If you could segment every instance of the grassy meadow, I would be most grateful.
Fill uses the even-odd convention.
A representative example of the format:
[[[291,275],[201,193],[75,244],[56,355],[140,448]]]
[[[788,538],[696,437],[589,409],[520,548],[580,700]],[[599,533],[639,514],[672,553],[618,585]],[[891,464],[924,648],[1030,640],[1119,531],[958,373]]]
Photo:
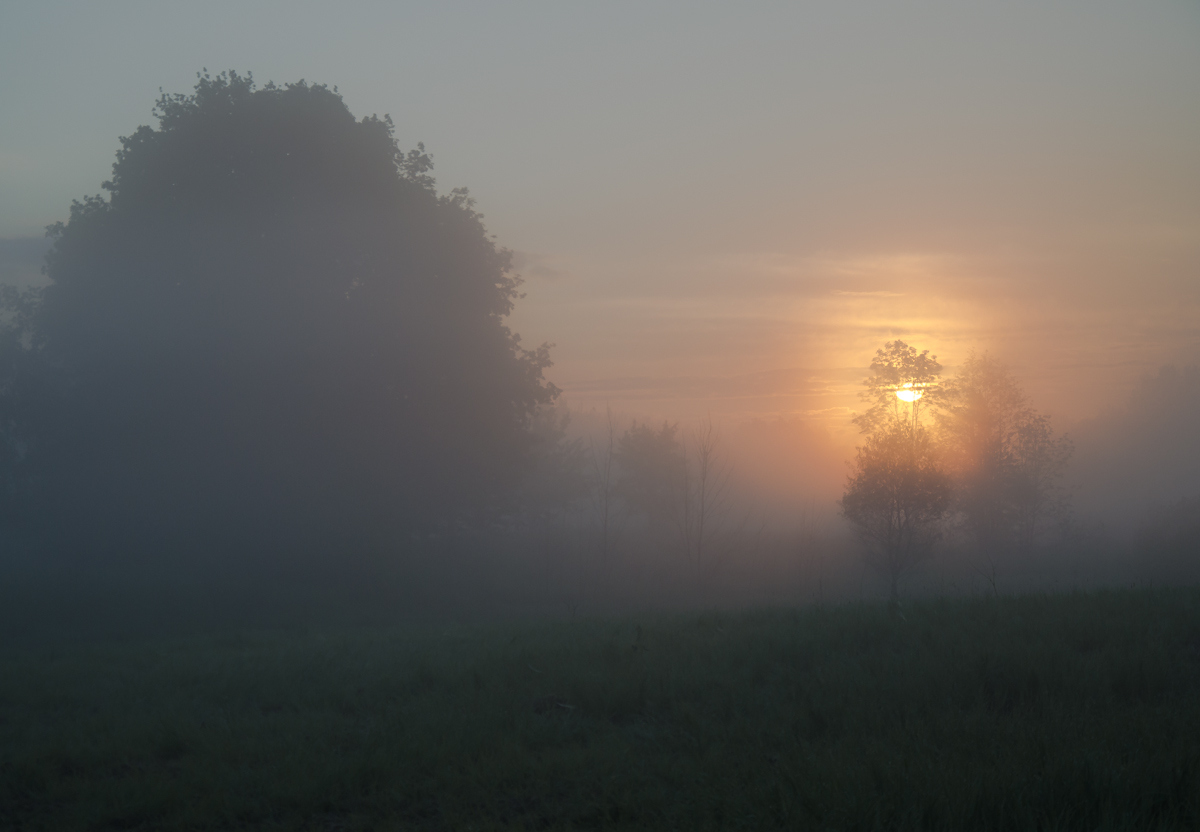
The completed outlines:
[[[0,659],[0,828],[19,830],[756,829],[1079,830],[1200,828],[1200,590],[1128,590],[1069,595],[915,602],[894,617],[881,605],[446,628],[390,627],[262,631],[4,647]]]

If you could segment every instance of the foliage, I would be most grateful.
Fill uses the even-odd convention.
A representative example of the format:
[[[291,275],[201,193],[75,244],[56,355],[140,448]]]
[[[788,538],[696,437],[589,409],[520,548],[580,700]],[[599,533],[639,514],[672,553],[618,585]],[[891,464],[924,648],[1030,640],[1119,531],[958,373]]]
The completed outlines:
[[[855,416],[853,420],[863,433],[868,433],[892,422],[908,420],[914,425],[919,425],[921,409],[938,405],[941,399],[939,380],[942,369],[935,356],[930,355],[928,350],[918,351],[904,341],[896,340],[879,349],[870,367],[871,375],[864,379],[860,397],[870,405],[866,412]],[[922,395],[910,404],[906,404],[895,394],[906,387],[918,391]]]
[[[945,385],[939,423],[943,453],[955,484],[955,507],[987,563],[988,576],[995,588],[997,562],[1016,547],[1029,549],[1042,539],[1054,522],[1064,520],[1068,510],[1066,495],[1061,482],[1072,449],[1069,439],[1055,435],[1047,418],[1034,410],[1011,372],[993,357],[970,355],[953,379]]]
[[[1193,829],[1200,826],[1200,666],[1196,654],[1200,598],[1193,589],[913,603],[901,623],[874,606],[541,625],[238,632],[179,640],[139,640],[6,650],[0,687],[0,827],[18,829],[586,829],[1095,830]]]
[[[893,422],[874,431],[859,448],[841,503],[842,513],[865,543],[867,563],[883,574],[888,581],[893,602],[897,599],[899,579],[927,557],[934,543],[940,538],[942,521],[951,505],[951,483],[943,471],[930,435],[925,429],[905,422]]]
[[[950,483],[941,468],[939,454],[932,437],[920,423],[921,410],[943,400],[939,379],[942,367],[933,356],[896,339],[877,351],[860,396],[872,406],[853,420],[868,437],[858,449],[841,503],[842,512],[866,546],[866,562],[886,578],[893,604],[897,601],[899,579],[925,559],[940,536],[951,498]]]
[[[678,426],[665,422],[657,432],[650,425],[634,421],[620,438],[615,456],[619,471],[616,492],[634,513],[638,514],[652,525],[664,525],[673,521],[679,509],[678,502],[684,486],[687,473],[685,452],[678,436]]]
[[[163,95],[155,110],[159,123],[122,138],[106,199],[95,195],[73,205],[69,221],[52,226],[47,288],[31,320],[32,343],[42,376],[65,396],[41,407],[54,418],[28,420],[20,429],[36,434],[36,477],[44,494],[37,506],[48,528],[69,529],[75,543],[154,546],[188,540],[232,551],[384,543],[403,530],[443,526],[476,516],[529,464],[532,419],[558,392],[541,377],[550,362],[546,346],[526,351],[504,323],[518,293],[509,253],[491,241],[465,189],[439,196],[423,146],[405,153],[395,143],[391,118],[353,118],[337,91],[303,82],[257,89],[250,75],[200,75],[192,95]]]
[[[529,465],[516,490],[514,509],[523,520],[545,525],[556,522],[575,509],[590,496],[589,461],[582,438],[568,439],[567,432],[570,421],[570,412],[551,407],[543,407],[534,414],[530,426]]]
[[[1051,529],[1063,527],[1070,511],[1062,479],[1073,448],[1068,438],[1055,435],[1048,418],[1034,410],[1010,371],[989,355],[969,355],[951,381],[940,381],[941,366],[934,357],[896,340],[878,351],[862,396],[873,406],[854,420],[869,437],[858,455],[843,503],[843,513],[873,548],[872,562],[893,578],[909,569],[941,534],[943,522],[953,510],[982,556],[986,576],[995,592],[999,563],[1016,550],[1029,550],[1044,540]],[[933,408],[937,416],[937,435],[927,434],[920,422],[921,411]],[[913,516],[909,552],[902,555],[905,523]],[[897,393],[921,391],[906,404]],[[909,501],[903,512],[898,509],[904,499]]]

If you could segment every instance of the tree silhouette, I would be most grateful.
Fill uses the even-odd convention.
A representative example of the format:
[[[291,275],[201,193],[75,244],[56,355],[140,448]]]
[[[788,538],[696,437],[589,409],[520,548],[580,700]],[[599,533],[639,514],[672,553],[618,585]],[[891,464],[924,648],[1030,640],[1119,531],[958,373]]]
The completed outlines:
[[[878,349],[870,367],[871,373],[863,382],[864,388],[859,397],[871,405],[866,412],[855,416],[853,422],[866,434],[890,422],[908,420],[915,427],[919,424],[922,411],[938,404],[942,396],[939,381],[942,368],[939,362],[926,350],[920,352],[903,341],[895,340]]]
[[[868,436],[857,452],[841,503],[842,513],[866,545],[865,562],[883,575],[888,584],[891,605],[897,604],[900,579],[926,558],[942,532],[942,524],[951,503],[951,487],[930,434],[920,423],[921,406],[940,399],[940,364],[926,351],[920,353],[902,341],[893,341],[878,350],[862,396],[872,407],[853,419]]]
[[[731,510],[731,468],[722,451],[720,430],[710,416],[702,420],[682,441],[683,465],[678,497],[676,501],[676,520],[685,556],[699,568],[712,568],[719,553],[713,551],[714,544],[725,531]]]
[[[950,506],[951,483],[940,467],[928,432],[920,428],[914,430],[902,423],[892,423],[875,430],[857,451],[855,462],[841,504],[843,516],[850,522],[866,545],[866,562],[883,575],[888,584],[891,604],[897,603],[899,580],[926,559],[942,532],[942,522]]]
[[[52,227],[47,288],[31,319],[32,347],[44,375],[62,395],[50,427],[37,426],[37,477],[46,519],[68,517],[79,538],[145,542],[193,540],[245,550],[258,544],[321,547],[393,540],[402,530],[452,524],[484,511],[527,462],[532,418],[557,393],[541,376],[550,362],[545,346],[528,352],[504,324],[520,285],[506,252],[490,240],[466,190],[438,195],[424,148],[400,152],[389,117],[354,119],[337,91],[303,82],[257,88],[250,76],[201,74],[193,94],[161,96],[156,108],[158,129],[144,126],[122,140],[105,199],[94,195],[72,205],[69,221]]]
[[[615,456],[619,472],[615,490],[632,511],[646,520],[651,527],[662,526],[676,519],[680,497],[686,481],[686,458],[683,446],[678,436],[678,426],[665,422],[657,432],[647,424],[634,421],[620,438]]]
[[[944,385],[939,424],[945,458],[955,484],[955,507],[984,561],[986,575],[995,593],[998,565],[1015,547],[1031,548],[1045,532],[1051,520],[1062,518],[1067,510],[1066,495],[1060,483],[1071,454],[1070,440],[1055,436],[1047,417],[1036,412],[1011,372],[990,355],[969,356],[953,379]]]
[[[593,438],[590,448],[592,495],[599,528],[598,541],[600,557],[606,562],[610,553],[612,524],[615,505],[617,479],[616,474],[618,449],[616,431],[616,425],[611,407],[606,405],[605,415],[604,434],[599,446]]]

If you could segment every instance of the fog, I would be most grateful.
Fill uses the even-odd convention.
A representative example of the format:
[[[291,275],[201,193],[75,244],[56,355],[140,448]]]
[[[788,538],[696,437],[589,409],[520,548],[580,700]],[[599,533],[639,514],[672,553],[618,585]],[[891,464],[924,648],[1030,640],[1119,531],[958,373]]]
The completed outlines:
[[[821,8],[559,10],[526,6],[513,15],[475,4],[405,19],[364,5],[371,27],[325,11],[291,15],[280,34],[267,6],[257,7],[230,36],[197,11],[75,10],[64,28],[35,8],[0,11],[0,284],[4,285],[0,397],[4,628],[20,635],[360,620],[430,621],[592,616],[632,610],[782,606],[842,600],[1193,582],[1200,572],[1200,111],[1194,99],[1200,15],[1178,4],[1011,4],[995,9],[922,4]],[[909,437],[909,467],[936,472],[919,528],[888,544],[859,500],[882,463],[890,423]],[[895,404],[905,387],[924,390],[926,407]],[[937,368],[927,378],[909,373],[926,351]],[[863,420],[882,401],[892,422]]]

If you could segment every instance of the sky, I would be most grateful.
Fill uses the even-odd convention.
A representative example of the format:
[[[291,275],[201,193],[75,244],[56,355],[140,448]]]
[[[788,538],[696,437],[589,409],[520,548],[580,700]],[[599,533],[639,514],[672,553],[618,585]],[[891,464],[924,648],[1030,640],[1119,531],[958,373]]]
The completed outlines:
[[[0,238],[25,238],[67,215],[71,200],[101,191],[121,137],[148,123],[158,91],[189,93],[199,69],[251,71],[260,83],[305,80],[337,86],[355,116],[390,113],[402,148],[422,142],[433,155],[440,189],[468,186],[498,243],[514,251],[526,292],[510,321],[528,345],[553,342],[551,378],[569,404],[688,421],[709,414],[720,420],[797,419],[847,438],[858,388],[875,349],[897,337],[935,353],[950,370],[972,351],[990,351],[1012,366],[1039,408],[1065,427],[1100,413],[1161,365],[1200,363],[1200,4],[1193,0],[992,2],[628,3],[22,3],[0,0]]]

